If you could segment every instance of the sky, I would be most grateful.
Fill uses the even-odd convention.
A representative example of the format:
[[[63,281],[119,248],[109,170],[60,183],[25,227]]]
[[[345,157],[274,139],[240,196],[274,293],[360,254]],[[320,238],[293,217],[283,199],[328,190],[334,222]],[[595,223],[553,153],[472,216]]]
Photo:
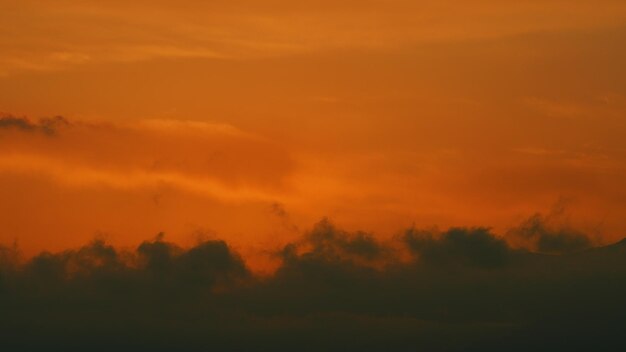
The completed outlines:
[[[297,285],[290,275],[313,275],[299,271],[309,252],[321,270],[343,273],[345,265],[380,270],[393,279],[388,284],[411,293],[417,287],[398,287],[395,282],[412,275],[438,277],[427,264],[429,250],[435,248],[432,263],[472,263],[476,241],[506,256],[531,256],[501,275],[515,278],[513,285],[525,285],[537,255],[563,256],[553,271],[560,272],[576,253],[611,247],[626,236],[626,12],[624,0],[438,0],[285,1],[275,0],[83,1],[0,0],[0,260],[21,288],[11,291],[18,298],[25,286],[43,284],[30,270],[45,257],[69,273],[85,265],[86,280],[60,284],[64,288],[99,283],[101,255],[115,252],[115,269],[137,278],[137,296],[145,294],[143,275],[152,275],[142,246],[167,247],[174,263],[196,253],[209,261],[216,249],[235,266],[236,278],[269,296],[281,285]],[[412,332],[414,322],[379,320],[379,316],[354,331],[392,326]],[[332,235],[331,245],[314,242],[320,232]],[[420,322],[448,337],[449,327]],[[185,268],[172,270],[175,283],[187,276]],[[91,297],[86,292],[81,299],[118,300],[119,296]],[[268,277],[270,288],[247,282]],[[366,276],[361,283],[381,284],[380,278]],[[55,294],[44,290],[48,297],[31,299],[54,302]],[[370,256],[372,248],[395,255]],[[365,252],[349,253],[357,245],[365,245]],[[435,311],[418,319],[442,318]],[[284,321],[272,325],[280,336]],[[409,265],[402,273],[387,268]],[[490,274],[484,280],[495,283],[499,278]],[[548,280],[544,276],[536,281],[543,288]],[[302,317],[302,330],[313,323]],[[252,321],[249,330],[263,335]],[[441,285],[464,285],[442,279]],[[563,272],[565,286],[573,274]],[[535,334],[534,326],[519,334]],[[301,292],[287,290],[295,300]]]
[[[626,230],[625,140],[626,118],[625,74],[626,6],[622,1],[392,1],[304,1],[294,5],[279,1],[182,1],[118,2],[25,0],[0,2],[0,110],[5,118],[20,118],[33,128],[22,128],[6,119],[0,125],[0,159],[2,242],[19,242],[26,253],[78,246],[99,235],[121,245],[133,245],[162,231],[178,242],[192,244],[199,233],[216,234],[244,245],[261,246],[290,239],[325,216],[351,230],[373,231],[389,237],[408,226],[491,226],[501,233],[537,212],[546,213],[565,201],[570,220],[605,244],[621,239]],[[64,120],[42,133],[42,122],[58,116]]]

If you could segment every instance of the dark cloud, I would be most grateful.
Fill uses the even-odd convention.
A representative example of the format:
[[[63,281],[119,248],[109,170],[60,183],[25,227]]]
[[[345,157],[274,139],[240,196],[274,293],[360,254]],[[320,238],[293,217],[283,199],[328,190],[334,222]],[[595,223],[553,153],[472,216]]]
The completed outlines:
[[[445,232],[434,236],[432,232],[417,231],[413,229],[407,232],[404,239],[411,250],[418,255],[422,262],[432,265],[460,265],[476,267],[500,267],[508,263],[510,251],[505,241],[494,236],[485,228],[453,228]]]
[[[27,118],[23,117],[17,117],[10,115],[6,115],[4,116],[0,116],[0,129],[12,129],[29,132],[39,132],[48,135],[52,135],[56,134],[59,128],[70,125],[69,121],[62,116],[58,116],[42,118],[35,122],[34,122]]]
[[[571,200],[566,198],[560,197],[547,214],[536,213],[529,217],[513,228],[509,229],[507,236],[516,237],[520,238],[530,243],[534,250],[541,253],[554,254],[558,254],[578,252],[589,248],[593,245],[588,235],[576,229],[569,225],[569,217],[567,213],[567,207]]]
[[[369,260],[381,259],[386,253],[386,249],[382,244],[375,240],[372,235],[362,232],[351,234],[336,228],[328,219],[323,219],[315,225],[311,231],[306,236],[299,246],[310,246],[310,251],[306,254],[326,258],[344,258],[353,256],[360,259]]]
[[[521,237],[534,242],[537,250],[542,253],[550,253],[555,254],[577,252],[591,247],[591,242],[586,234],[564,225],[552,225],[549,218],[537,213],[528,218],[516,227],[510,229],[509,234]]]
[[[282,226],[289,230],[293,232],[298,232],[298,226],[295,225],[291,219],[290,215],[287,211],[282,203],[276,202],[272,202],[269,207],[270,213],[280,219]]]
[[[9,116],[0,117],[0,128],[13,128],[23,130],[30,131],[35,129],[35,127],[28,119],[24,118]]]
[[[307,350],[313,351],[380,350],[400,351],[535,350],[618,350],[622,347],[621,334],[626,325],[626,310],[622,302],[626,294],[626,242],[559,255],[545,255],[512,248],[486,228],[455,228],[444,231],[407,230],[400,243],[382,242],[369,233],[343,231],[324,219],[302,238],[284,247],[277,254],[283,263],[271,277],[257,277],[250,272],[243,261],[224,241],[203,241],[188,249],[165,241],[163,235],[139,245],[135,251],[119,250],[98,239],[79,249],[56,253],[44,253],[21,263],[15,249],[3,248],[0,252],[0,344],[8,350],[175,350],[190,351],[223,350]],[[406,250],[413,258],[401,255]]]
[[[285,218],[289,216],[287,212],[282,203],[274,202],[270,204],[270,209],[271,213],[281,218]]]

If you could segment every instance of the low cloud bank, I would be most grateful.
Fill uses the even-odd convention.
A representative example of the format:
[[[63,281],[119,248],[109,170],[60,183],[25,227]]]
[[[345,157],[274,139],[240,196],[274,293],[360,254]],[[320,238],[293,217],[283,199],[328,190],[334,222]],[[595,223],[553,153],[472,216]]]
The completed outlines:
[[[2,343],[8,350],[112,350],[270,350],[421,350],[438,351],[477,350],[578,349],[609,350],[623,345],[620,336],[626,323],[626,242],[559,255],[540,254],[513,248],[485,228],[454,228],[444,231],[407,230],[394,244],[380,241],[370,234],[345,232],[324,219],[303,237],[276,252],[283,263],[271,277],[255,277],[238,254],[223,241],[206,241],[186,249],[165,241],[162,235],[139,245],[135,251],[118,250],[99,239],[79,249],[56,253],[43,253],[27,261],[20,261],[16,248],[0,248],[0,332]]]

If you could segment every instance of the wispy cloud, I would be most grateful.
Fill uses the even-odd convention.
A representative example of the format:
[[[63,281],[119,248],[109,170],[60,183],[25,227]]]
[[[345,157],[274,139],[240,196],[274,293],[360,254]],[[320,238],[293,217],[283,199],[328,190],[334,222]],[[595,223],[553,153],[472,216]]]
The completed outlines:
[[[68,186],[104,186],[124,189],[151,188],[164,184],[189,192],[203,195],[226,201],[275,201],[281,198],[280,185],[290,167],[290,157],[277,146],[225,124],[211,124],[206,122],[166,121],[155,120],[116,125],[78,122],[73,124],[61,117],[41,119],[37,122],[9,115],[0,119],[0,134],[4,129],[3,151],[0,155],[0,171],[6,173],[21,173],[47,175]],[[41,140],[38,134],[56,137]]]
[[[5,75],[21,71],[62,69],[90,63],[142,61],[163,58],[196,58],[245,59],[289,55],[347,48],[385,48],[412,45],[425,42],[471,40],[500,37],[532,32],[587,29],[620,25],[626,17],[626,9],[620,1],[604,0],[602,7],[588,0],[565,6],[559,1],[537,4],[530,2],[518,3],[484,0],[470,6],[458,3],[425,1],[417,3],[403,0],[384,3],[373,1],[360,3],[356,6],[341,6],[329,1],[306,2],[298,6],[279,5],[272,3],[263,5],[246,1],[204,3],[190,0],[183,8],[160,2],[150,4],[149,8],[117,2],[62,2],[52,6],[38,2],[26,1],[14,4],[0,4],[4,9],[0,28],[10,34],[0,43],[3,53],[0,57],[0,73]]]

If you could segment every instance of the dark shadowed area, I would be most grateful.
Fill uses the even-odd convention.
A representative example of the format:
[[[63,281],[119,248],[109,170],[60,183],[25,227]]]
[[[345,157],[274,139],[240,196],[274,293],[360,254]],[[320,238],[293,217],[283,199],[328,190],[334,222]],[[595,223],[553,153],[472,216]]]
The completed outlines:
[[[255,277],[238,254],[223,241],[204,241],[189,249],[166,242],[162,234],[139,245],[134,252],[115,249],[99,239],[79,249],[56,253],[44,253],[22,262],[16,248],[0,248],[0,333],[4,351],[58,350],[164,350],[197,351],[222,350],[266,350],[343,351],[350,350],[435,351],[620,350],[624,344],[621,336],[626,325],[626,242],[559,255],[534,253],[512,247],[485,228],[454,228],[444,231],[408,230],[393,243],[381,242],[369,233],[346,233],[324,219],[303,237],[275,253],[283,263],[271,277]]]

